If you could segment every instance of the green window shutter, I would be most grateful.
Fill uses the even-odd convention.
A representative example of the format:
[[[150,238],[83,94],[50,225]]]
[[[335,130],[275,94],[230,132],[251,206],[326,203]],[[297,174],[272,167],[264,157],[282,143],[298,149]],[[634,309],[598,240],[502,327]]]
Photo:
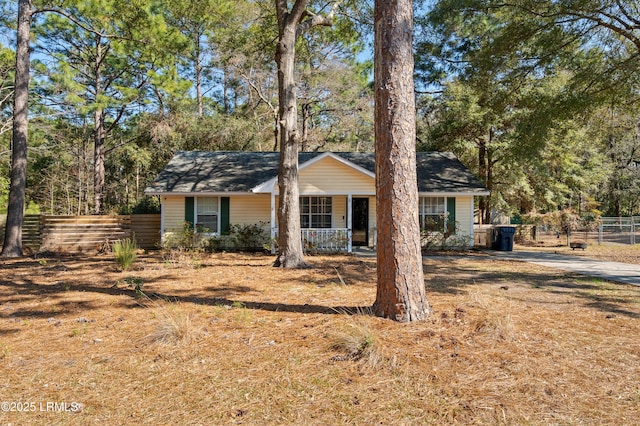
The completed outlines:
[[[456,225],[456,198],[452,197],[447,197],[447,206],[448,218],[447,225],[449,233],[455,233]]]
[[[221,205],[220,208],[221,213],[220,224],[220,231],[222,235],[228,235],[230,228],[230,197],[221,197],[220,200]]]
[[[194,228],[195,218],[195,214],[194,207],[195,209],[194,197],[185,197],[185,222],[189,224],[189,229],[193,229]]]

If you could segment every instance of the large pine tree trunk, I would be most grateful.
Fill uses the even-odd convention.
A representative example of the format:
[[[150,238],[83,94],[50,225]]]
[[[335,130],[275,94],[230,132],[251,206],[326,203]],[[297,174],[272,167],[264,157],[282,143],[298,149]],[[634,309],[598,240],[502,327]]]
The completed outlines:
[[[194,58],[194,65],[196,85],[197,118],[203,117],[203,106],[202,83],[202,76],[203,72],[202,63],[201,40],[201,34],[199,30],[196,30],[195,35],[195,40],[196,46]],[[225,114],[228,113],[228,109],[226,91],[226,86],[224,86],[224,110]],[[226,73],[225,78],[226,80]]]
[[[97,109],[94,115],[95,124],[94,131],[94,214],[98,215],[103,213],[103,205],[105,178],[105,167],[104,163],[105,155],[105,143],[103,113],[102,109]]]
[[[294,268],[305,266],[301,236],[298,179],[298,149],[299,137],[297,127],[296,89],[294,73],[296,30],[303,8],[305,1],[298,1],[294,7],[298,12],[287,13],[286,2],[276,1],[276,5],[278,9],[279,33],[279,40],[276,50],[276,61],[278,69],[279,100],[280,158],[278,179],[279,195],[278,218],[278,256],[273,266],[277,267]]]
[[[98,215],[103,213],[104,184],[105,184],[105,167],[104,163],[105,153],[105,145],[104,113],[102,108],[97,108],[94,114],[94,210],[94,214]],[[102,51],[101,37],[97,37],[95,68],[95,101],[97,104],[102,93],[101,81],[102,77],[101,73],[103,56]]]
[[[377,262],[377,295],[373,308],[376,315],[403,322],[425,319],[429,315],[430,308],[426,298],[419,229],[415,139],[415,109],[413,73],[412,27],[413,17],[411,0],[401,0],[395,1],[375,0],[375,85],[376,192],[378,233]]]
[[[26,182],[28,132],[28,93],[30,74],[30,56],[29,47],[32,12],[29,0],[18,0],[18,26],[16,52],[15,87],[14,94],[14,110],[12,136],[12,158],[7,217],[2,257],[22,257],[22,226],[24,213]]]
[[[486,152],[487,154],[486,144],[485,140],[481,138],[478,142],[478,169],[481,181],[486,185],[487,183],[487,167]],[[481,197],[479,203],[479,215],[481,223],[488,223],[491,221],[487,219],[488,213],[488,199],[484,197]]]

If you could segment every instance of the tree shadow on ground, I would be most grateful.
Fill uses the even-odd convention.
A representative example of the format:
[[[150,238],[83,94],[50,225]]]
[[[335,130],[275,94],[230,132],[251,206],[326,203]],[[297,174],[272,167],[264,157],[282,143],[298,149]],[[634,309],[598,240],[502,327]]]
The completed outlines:
[[[76,313],[80,311],[90,311],[101,307],[94,302],[86,300],[68,300],[64,299],[72,292],[95,293],[114,296],[131,296],[113,305],[128,308],[140,307],[138,303],[133,303],[139,295],[132,289],[125,289],[113,287],[105,287],[89,285],[76,284],[68,288],[64,285],[58,284],[49,285],[35,283],[22,277],[22,283],[11,282],[4,280],[0,281],[0,286],[12,290],[15,294],[8,296],[2,296],[4,309],[0,310],[0,318],[47,318],[63,314]],[[25,308],[11,309],[12,304],[27,303],[40,300],[43,296],[55,300],[47,309],[33,309]]]
[[[223,297],[201,297],[179,296],[167,294],[153,293],[150,297],[174,302],[187,303],[191,303],[199,305],[214,306],[243,307],[248,309],[275,312],[299,313],[304,314],[310,313],[319,314],[332,314],[359,315],[370,312],[370,306],[331,306],[312,304],[295,304],[264,302],[249,301],[237,299],[231,299]]]
[[[471,287],[479,285],[493,285],[499,288],[507,288],[524,284],[536,289],[560,296],[570,297],[578,301],[585,307],[598,310],[606,313],[626,316],[630,318],[640,318],[640,313],[631,309],[634,305],[639,307],[640,297],[640,288],[591,278],[580,274],[543,268],[531,271],[495,270],[481,270],[473,265],[461,265],[456,263],[453,257],[450,262],[443,258],[445,262],[425,262],[425,273],[427,292],[455,295],[467,295]],[[610,297],[604,293],[611,286],[615,286],[617,293],[631,293],[627,296]],[[489,259],[490,262],[510,262],[505,261]],[[517,300],[527,301],[526,297]]]
[[[94,293],[112,296],[129,296],[112,301],[111,306],[130,308],[144,307],[140,299],[140,293],[128,285],[89,284],[79,271],[93,270],[98,274],[115,270],[112,259],[84,259],[62,258],[60,263],[53,260],[44,266],[38,259],[0,265],[4,273],[0,280],[0,289],[5,289],[0,296],[0,318],[47,318],[55,315],[75,313],[101,308],[97,301],[80,300],[77,293]],[[445,259],[429,259],[424,262],[427,292],[454,296],[467,294],[473,286],[490,285],[500,288],[523,286],[579,301],[584,307],[631,318],[640,318],[640,314],[635,310],[640,300],[640,288],[590,280],[580,275],[545,269],[524,271],[503,269],[505,265],[492,269],[491,263],[500,261],[475,258],[480,264],[471,264]],[[192,294],[192,289],[151,292],[147,295],[152,298],[211,306],[243,306],[248,309],[276,312],[331,314],[360,314],[370,312],[370,306],[363,306],[284,303],[250,300],[246,297],[236,297],[240,294],[247,295],[258,290],[249,283],[237,283],[229,281],[220,285],[200,288],[199,292],[207,292],[204,297]],[[308,281],[301,280],[300,285],[320,287],[331,285],[341,285],[340,281],[375,288],[375,283],[363,282],[363,276],[371,274],[376,264],[355,258],[340,259],[314,264],[316,276]],[[54,284],[40,284],[30,278],[30,274],[53,273],[57,271],[78,271],[73,277]],[[15,304],[31,302],[43,297],[52,299],[49,310],[36,306],[32,309],[22,306],[8,307],[6,301]],[[168,272],[144,284],[175,280],[175,276]],[[522,300],[535,302],[535,291]],[[615,286],[616,295],[607,295],[605,290]],[[61,261],[72,260],[77,263],[68,266]],[[71,301],[67,298],[69,291],[76,293]],[[217,266],[231,263],[219,262]]]
[[[526,281],[537,284],[539,283],[547,283],[561,278],[570,277],[565,274],[561,275],[551,272],[518,272],[516,276],[514,271],[481,271],[471,266],[463,266],[446,264],[441,266],[427,265],[424,270],[426,283],[428,291],[445,294],[460,295],[467,294],[470,287],[482,284],[493,284],[501,286],[518,281]],[[596,285],[576,283],[557,283],[559,285],[574,289],[595,289]]]
[[[90,311],[101,307],[94,302],[85,300],[64,300],[69,292],[94,293],[112,296],[128,296],[127,298],[111,305],[130,309],[145,307],[144,300],[140,293],[131,288],[123,288],[115,286],[105,286],[85,284],[74,284],[69,288],[59,284],[39,284],[21,276],[21,283],[4,280],[0,281],[0,286],[10,289],[16,294],[9,296],[9,304],[15,304],[32,301],[45,296],[49,298],[58,299],[47,309],[29,309],[25,308],[11,309],[5,304],[5,309],[0,311],[0,318],[48,318],[64,314],[78,313],[80,311]],[[330,306],[315,304],[293,304],[249,301],[229,298],[232,293],[253,291],[251,287],[241,286],[214,288],[215,293],[229,294],[225,297],[217,296],[205,297],[191,296],[174,292],[169,293],[153,292],[146,295],[146,298],[211,306],[242,306],[246,308],[274,312],[332,314],[343,314],[352,315],[361,314],[370,310],[370,306]],[[160,280],[167,277],[159,277]]]

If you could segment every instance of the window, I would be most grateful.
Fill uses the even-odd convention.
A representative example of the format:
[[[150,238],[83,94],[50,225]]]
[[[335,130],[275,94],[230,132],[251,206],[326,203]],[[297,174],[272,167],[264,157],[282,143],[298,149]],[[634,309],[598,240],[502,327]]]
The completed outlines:
[[[197,197],[196,202],[197,206],[196,211],[196,229],[198,232],[209,233],[218,233],[219,200],[218,197]]]
[[[419,205],[420,227],[422,230],[431,231],[444,231],[446,214],[445,203],[445,197],[421,197]]]
[[[301,228],[331,228],[332,222],[332,197],[300,197],[301,221]]]

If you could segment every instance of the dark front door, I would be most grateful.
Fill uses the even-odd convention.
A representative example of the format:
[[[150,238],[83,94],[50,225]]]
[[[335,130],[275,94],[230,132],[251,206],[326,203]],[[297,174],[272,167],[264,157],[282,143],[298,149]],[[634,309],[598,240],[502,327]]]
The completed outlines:
[[[352,246],[368,246],[369,213],[369,198],[352,198]]]

